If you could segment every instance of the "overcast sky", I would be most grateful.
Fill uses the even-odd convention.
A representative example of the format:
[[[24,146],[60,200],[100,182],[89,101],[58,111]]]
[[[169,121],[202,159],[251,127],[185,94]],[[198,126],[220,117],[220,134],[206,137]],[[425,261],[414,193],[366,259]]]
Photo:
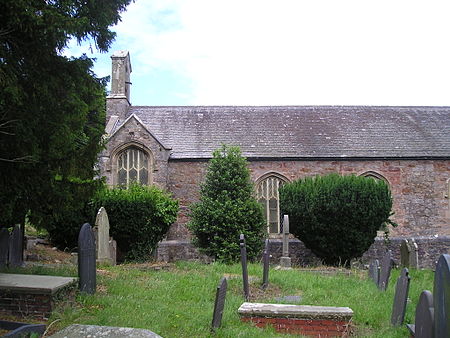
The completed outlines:
[[[122,22],[112,29],[117,32],[117,37],[108,54],[91,53],[88,44],[81,46],[72,45],[68,53],[78,57],[82,52],[97,59],[94,70],[98,76],[111,75],[111,53],[116,50],[128,50],[131,56],[132,78],[131,100],[133,105],[450,105],[450,1],[416,0],[279,0],[275,1],[231,0],[136,0],[122,16]]]

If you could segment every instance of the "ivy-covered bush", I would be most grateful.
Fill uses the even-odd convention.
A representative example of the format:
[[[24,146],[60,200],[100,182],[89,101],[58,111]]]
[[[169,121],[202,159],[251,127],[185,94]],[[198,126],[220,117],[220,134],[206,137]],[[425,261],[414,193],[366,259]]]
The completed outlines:
[[[229,147],[225,145],[213,152],[213,157],[210,161],[207,171],[205,181],[201,186],[201,192],[200,201],[191,207],[191,220],[188,226],[194,236],[194,244],[204,253],[220,261],[228,263],[238,261],[240,256],[239,237],[241,233],[245,234],[248,255],[249,259],[254,259],[260,255],[263,242],[265,224],[261,207],[253,196],[253,185],[251,181],[246,159],[242,157],[239,147]]]
[[[383,181],[370,178],[355,176],[341,176],[337,174],[332,174],[325,176],[309,177],[283,185],[280,189],[280,204],[283,214],[288,214],[290,222],[290,232],[300,239],[307,247],[327,264],[336,265],[349,263],[351,259],[360,257],[373,243],[377,230],[384,229],[387,223],[397,225],[389,219],[392,207],[392,198],[388,185]]]
[[[133,260],[142,261],[148,259],[160,240],[162,240],[172,223],[175,222],[178,210],[178,202],[170,197],[167,193],[154,186],[147,187],[137,184],[133,184],[127,189],[104,189],[99,191],[94,198],[92,204],[92,214],[95,215],[99,208],[103,206],[107,211],[110,224],[110,234],[117,241],[117,245],[121,252],[124,253],[127,260]]]

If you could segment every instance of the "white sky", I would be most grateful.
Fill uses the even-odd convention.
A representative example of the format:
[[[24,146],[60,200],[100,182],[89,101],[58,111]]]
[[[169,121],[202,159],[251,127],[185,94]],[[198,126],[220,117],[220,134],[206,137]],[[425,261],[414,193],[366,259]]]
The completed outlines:
[[[125,49],[130,51],[132,66],[132,104],[137,105],[450,105],[450,1],[417,0],[271,0],[136,0],[123,15],[121,23],[112,29],[117,32],[117,38],[108,55],[92,54],[86,46],[72,46],[68,53],[77,56],[84,51],[87,55],[98,59],[94,71],[100,76],[111,75],[110,55],[114,50]]]

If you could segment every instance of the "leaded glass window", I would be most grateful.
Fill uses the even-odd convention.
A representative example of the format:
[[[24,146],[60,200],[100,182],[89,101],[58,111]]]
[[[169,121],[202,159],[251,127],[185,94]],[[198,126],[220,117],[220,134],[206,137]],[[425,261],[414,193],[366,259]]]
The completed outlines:
[[[149,159],[147,154],[141,150],[135,147],[130,147],[121,152],[118,156],[117,165],[117,181],[118,185],[129,188],[130,183],[134,182],[138,182],[144,185],[148,185],[149,181]]]
[[[284,182],[282,179],[276,176],[269,176],[261,181],[257,186],[257,196],[258,202],[262,205],[266,221],[267,229],[268,233],[280,233],[280,217],[279,196],[278,189]]]

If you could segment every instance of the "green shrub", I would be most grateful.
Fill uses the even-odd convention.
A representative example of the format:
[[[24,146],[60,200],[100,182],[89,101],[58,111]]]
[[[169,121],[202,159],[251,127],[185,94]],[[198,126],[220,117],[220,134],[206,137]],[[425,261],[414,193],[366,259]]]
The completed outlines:
[[[261,207],[253,196],[253,186],[247,166],[247,161],[242,157],[239,147],[228,147],[224,145],[219,149],[214,151],[207,170],[205,182],[201,186],[201,194],[200,201],[191,207],[191,220],[188,226],[194,236],[194,243],[204,253],[220,261],[228,263],[238,261],[240,256],[239,237],[241,233],[245,235],[249,259],[255,259],[260,253],[263,241],[265,224]]]
[[[152,252],[168,230],[171,224],[176,220],[178,209],[178,202],[170,197],[167,193],[154,186],[147,187],[137,184],[133,184],[127,190],[118,188],[112,189],[104,189],[99,191],[94,198],[92,204],[92,213],[95,214],[102,205],[107,211],[110,224],[110,234],[117,241],[117,245],[121,252],[126,254],[125,259],[130,260],[144,261],[149,258]]]
[[[384,181],[371,178],[353,176],[340,176],[336,173],[322,177],[306,178],[287,184],[280,188],[280,204],[283,213],[289,215],[290,225],[290,232],[303,241],[305,245],[327,264],[348,264],[350,259],[360,257],[370,246],[373,242],[377,231],[385,227],[386,223],[395,224],[388,219],[391,214],[392,200],[389,188]]]

